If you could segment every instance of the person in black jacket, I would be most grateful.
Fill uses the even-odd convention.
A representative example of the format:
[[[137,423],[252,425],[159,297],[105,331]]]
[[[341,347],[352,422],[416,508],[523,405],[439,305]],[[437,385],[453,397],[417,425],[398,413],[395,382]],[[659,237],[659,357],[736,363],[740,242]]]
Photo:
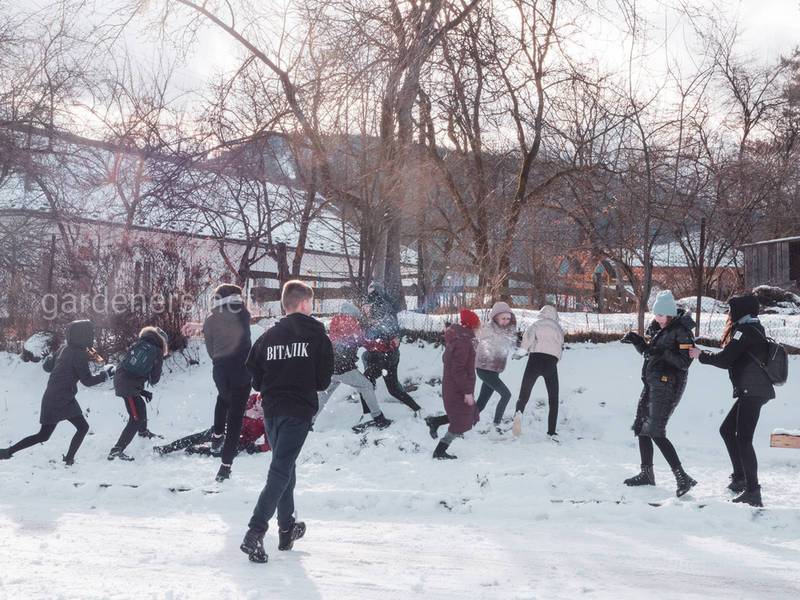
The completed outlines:
[[[147,326],[140,331],[138,341],[129,348],[114,376],[114,386],[116,395],[124,400],[129,419],[116,443],[109,452],[108,460],[118,459],[130,462],[134,458],[128,455],[124,451],[138,432],[139,436],[147,438],[157,437],[147,428],[147,411],[145,399],[152,400],[152,394],[144,389],[146,384],[155,385],[160,381],[164,357],[168,356],[168,336],[161,328]]]
[[[218,393],[215,407],[212,440],[212,452],[222,448],[221,463],[216,479],[219,483],[229,478],[242,426],[242,422],[250,391],[251,377],[245,365],[251,348],[250,315],[245,306],[241,287],[230,284],[222,284],[213,292],[211,312],[204,322],[202,329],[207,350],[213,362],[213,377]]]
[[[693,330],[695,324],[688,314],[678,308],[670,291],[660,292],[652,309],[656,317],[647,332],[652,336],[649,344],[638,333],[630,332],[623,337],[622,342],[633,344],[639,353],[644,356],[642,379],[644,386],[637,408],[637,412],[632,429],[638,438],[641,462],[641,473],[624,481],[628,486],[655,485],[653,466],[654,444],[658,447],[671,467],[677,483],[676,495],[680,497],[687,493],[697,482],[684,471],[675,448],[666,436],[666,427],[670,417],[679,403],[686,386],[691,359],[688,351],[694,347]]]
[[[248,526],[248,530],[240,547],[253,562],[267,562],[267,555],[262,544],[269,522],[276,511],[279,529],[279,550],[291,550],[294,541],[304,535],[306,528],[304,523],[295,521],[293,495],[296,479],[295,464],[318,410],[318,392],[325,390],[330,385],[334,367],[334,355],[332,345],[322,324],[311,317],[313,305],[313,289],[299,281],[289,281],[283,287],[281,300],[286,316],[262,335],[253,346],[246,364],[252,376],[252,388],[261,392],[268,440],[273,452],[265,486],[259,497]]]
[[[104,370],[96,374],[92,374],[89,367],[89,358],[94,338],[94,327],[91,321],[83,320],[70,322],[66,331],[66,345],[57,355],[42,399],[40,415],[40,432],[25,438],[8,448],[0,450],[0,459],[9,459],[17,452],[48,440],[59,422],[67,420],[77,429],[62,460],[67,465],[73,465],[76,453],[90,428],[76,399],[78,380],[86,387],[95,386],[107,380],[114,372],[114,368],[111,364]]]
[[[733,386],[733,396],[736,400],[719,430],[728,451],[733,470],[728,489],[741,494],[732,501],[755,506],[762,506],[761,491],[758,479],[758,466],[753,440],[761,409],[769,400],[775,397],[774,386],[761,365],[767,361],[768,343],[764,328],[758,319],[759,301],[753,294],[732,297],[729,301],[729,317],[721,342],[723,350],[715,354],[696,349],[692,353],[701,363],[727,369]]]

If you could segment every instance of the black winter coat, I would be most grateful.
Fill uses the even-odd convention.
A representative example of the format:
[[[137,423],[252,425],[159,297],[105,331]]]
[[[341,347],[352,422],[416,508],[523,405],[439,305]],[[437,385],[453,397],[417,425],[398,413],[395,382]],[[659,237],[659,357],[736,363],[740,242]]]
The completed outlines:
[[[668,421],[678,404],[685,389],[688,377],[688,370],[692,362],[688,351],[694,344],[693,332],[694,322],[690,316],[680,310],[678,314],[664,329],[657,329],[649,344],[642,351],[645,358],[642,373],[644,387],[638,403],[636,417],[632,428],[635,434],[650,437],[665,437]]]
[[[155,346],[158,350],[153,366],[148,377],[140,377],[133,374],[122,368],[116,369],[114,377],[114,386],[116,395],[123,398],[128,398],[136,396],[141,397],[146,383],[153,385],[157,384],[160,380],[162,372],[164,344],[161,338],[154,332],[147,332],[141,339]]]
[[[88,388],[108,380],[105,370],[93,376],[89,368],[89,358],[87,350],[93,345],[94,327],[90,321],[75,321],[68,325],[66,333],[66,346],[59,352],[48,380],[48,384],[42,399],[40,415],[40,424],[55,424],[63,420],[81,416],[82,412],[76,398],[78,381]]]
[[[212,360],[215,384],[221,391],[250,386],[252,378],[245,365],[251,349],[250,314],[242,303],[224,304],[214,308],[204,322],[203,329],[206,348]]]
[[[284,416],[296,417],[311,420],[319,409],[317,392],[325,390],[330,386],[334,365],[334,356],[331,342],[326,333],[324,325],[315,319],[300,313],[294,313],[286,316],[268,330],[254,343],[247,362],[247,367],[251,374],[253,388],[261,392],[265,418]]]
[[[733,398],[754,397],[768,400],[776,397],[774,387],[761,366],[756,362],[756,358],[763,363],[767,359],[768,351],[768,344],[764,328],[758,320],[745,323],[737,323],[732,330],[731,340],[722,351],[715,354],[704,352],[699,357],[699,362],[728,370],[729,376],[733,386]]]

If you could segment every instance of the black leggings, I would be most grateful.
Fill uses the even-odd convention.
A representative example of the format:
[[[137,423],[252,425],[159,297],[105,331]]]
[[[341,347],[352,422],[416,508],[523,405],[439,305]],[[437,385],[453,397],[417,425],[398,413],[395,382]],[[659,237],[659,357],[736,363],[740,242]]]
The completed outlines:
[[[759,488],[757,459],[753,444],[754,433],[760,416],[761,407],[769,400],[756,397],[744,397],[737,400],[722,423],[719,430],[729,454],[735,477],[745,477],[748,491],[753,491]]]
[[[366,368],[364,374],[374,385],[379,377],[383,377],[385,384],[390,395],[399,400],[413,411],[419,411],[421,408],[415,401],[403,388],[398,379],[398,369],[400,357],[399,350],[387,353],[382,353],[372,352],[367,355]],[[371,412],[364,399],[362,397],[361,401],[364,414]]]
[[[230,466],[237,452],[245,410],[249,398],[250,386],[248,386],[224,390],[219,390],[214,413],[214,433],[218,436],[225,433],[225,440],[222,448],[221,463]]]
[[[76,454],[89,429],[88,421],[82,415],[70,418],[67,420],[77,429],[70,443],[68,451],[64,458],[69,461],[74,460]],[[8,449],[12,455],[19,451],[33,446],[39,443],[43,443],[49,440],[56,427],[56,424],[42,424],[38,433],[27,437],[21,440]]]
[[[559,388],[559,383],[557,366],[558,360],[555,356],[542,353],[531,353],[529,357],[524,373],[518,401],[516,407],[516,412],[523,412],[529,400],[534,384],[541,375],[544,379],[548,395],[549,408],[548,423],[548,435],[555,435],[558,416]]]
[[[131,396],[125,399],[125,406],[129,416],[129,419],[118,440],[113,449],[125,450],[130,443],[137,432],[143,432],[147,430],[147,411],[146,404],[143,398],[139,396]]]
[[[482,369],[476,369],[476,373],[478,377],[482,382],[477,402],[478,411],[481,412],[486,407],[494,392],[497,392],[500,396],[495,412],[494,421],[494,425],[499,425],[502,419],[507,405],[511,397],[511,392],[500,378],[499,373]]]
[[[657,446],[672,469],[677,469],[681,467],[681,463],[673,444],[665,437],[657,437],[653,438],[640,435],[638,437],[641,460],[642,465],[653,466],[654,450],[653,443]]]

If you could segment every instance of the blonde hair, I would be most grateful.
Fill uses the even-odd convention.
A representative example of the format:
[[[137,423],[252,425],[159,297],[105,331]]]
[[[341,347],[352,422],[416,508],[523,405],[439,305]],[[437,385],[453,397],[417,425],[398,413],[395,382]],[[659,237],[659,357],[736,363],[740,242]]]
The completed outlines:
[[[282,306],[286,312],[295,311],[301,302],[309,299],[313,299],[314,295],[313,288],[299,280],[290,280],[285,283],[282,290],[281,299]]]

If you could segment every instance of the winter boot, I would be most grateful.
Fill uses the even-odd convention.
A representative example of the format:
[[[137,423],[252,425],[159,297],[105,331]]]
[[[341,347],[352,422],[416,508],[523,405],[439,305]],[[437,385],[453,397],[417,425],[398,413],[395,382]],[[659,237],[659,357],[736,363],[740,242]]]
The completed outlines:
[[[746,489],[746,478],[742,475],[730,474],[730,482],[727,488],[731,491],[737,493],[743,493]]]
[[[163,439],[163,436],[155,434],[148,429],[144,429],[144,430],[138,432],[138,436],[143,438],[150,439],[156,438]]]
[[[73,457],[69,457],[65,455],[62,455],[62,461],[64,462],[65,466],[73,466],[74,464],[74,459]]]
[[[429,433],[433,440],[438,438],[438,429],[439,425],[435,421],[434,417],[429,416],[424,419],[426,424],[429,429]]]
[[[294,541],[304,537],[306,530],[306,526],[304,522],[295,522],[292,526],[284,530],[279,528],[279,538],[278,551],[287,551],[292,549]]]
[[[390,426],[393,421],[388,419],[380,412],[372,421],[372,426],[380,430],[384,429]]]
[[[624,481],[624,484],[628,486],[632,486],[655,485],[655,477],[652,465],[641,465],[641,470],[639,474]]]
[[[522,428],[522,413],[518,411],[515,414],[513,420],[512,433],[513,437],[519,437],[522,431],[521,426]]]
[[[107,458],[110,461],[118,459],[125,461],[133,461],[134,458],[124,453],[122,449],[114,447],[110,452]]]
[[[435,449],[433,453],[433,458],[441,460],[442,459],[456,459],[457,457],[446,452],[449,446],[441,441]]]
[[[676,494],[677,497],[681,497],[687,493],[693,487],[698,483],[684,471],[682,467],[677,468],[672,470],[675,476],[677,485]]]
[[[216,435],[218,434],[212,434],[211,439],[211,454],[220,453],[224,442],[224,434]]]
[[[761,495],[761,490],[760,486],[752,490],[745,491],[740,495],[733,499],[732,502],[737,503],[743,503],[755,507],[763,507]]]
[[[0,460],[4,460],[12,458],[13,455],[11,453],[9,449],[5,448],[6,449],[0,449]]]
[[[241,551],[248,554],[250,562],[260,563],[264,563],[268,562],[268,557],[263,545],[263,539],[266,532],[261,530],[249,528],[240,546]]]
[[[222,482],[230,478],[231,474],[231,465],[222,464],[219,469],[215,479],[218,482]]]

